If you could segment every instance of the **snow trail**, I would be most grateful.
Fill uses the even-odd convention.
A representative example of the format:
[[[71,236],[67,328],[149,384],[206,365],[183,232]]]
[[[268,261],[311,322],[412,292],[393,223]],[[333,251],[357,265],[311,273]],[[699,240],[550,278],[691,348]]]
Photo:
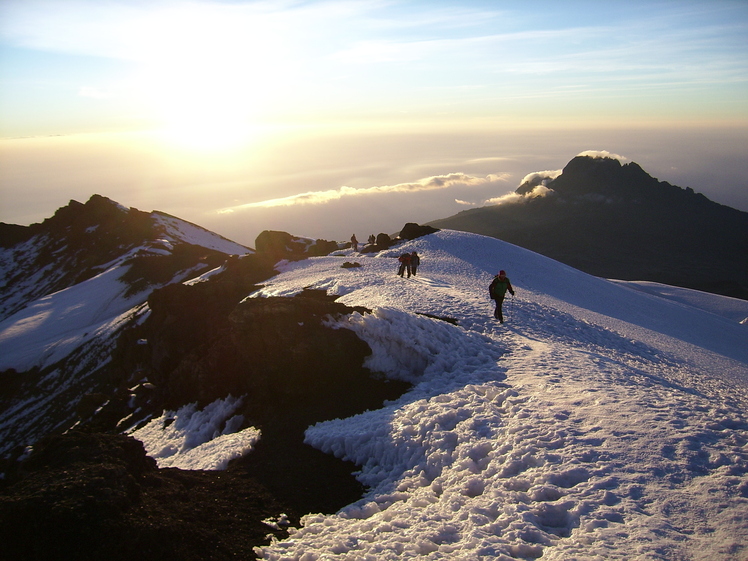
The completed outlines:
[[[339,269],[344,257],[319,258],[284,265],[283,272],[252,297],[295,294],[305,287],[324,288],[347,304],[367,306],[374,312],[337,321],[335,326],[352,329],[374,350],[367,366],[415,383],[410,392],[379,410],[311,426],[307,431],[307,443],[362,466],[358,478],[370,488],[365,497],[333,516],[308,515],[290,537],[260,550],[264,559],[534,559],[745,559],[748,549],[748,429],[746,387],[748,378],[747,333],[739,323],[695,307],[590,276],[512,245],[470,234],[442,231],[375,256],[358,258],[362,268]],[[506,270],[516,290],[511,321],[501,325],[493,319],[486,286],[499,268]],[[397,254],[414,249],[422,256],[421,274],[408,280],[395,276]],[[455,325],[434,318],[457,320]]]

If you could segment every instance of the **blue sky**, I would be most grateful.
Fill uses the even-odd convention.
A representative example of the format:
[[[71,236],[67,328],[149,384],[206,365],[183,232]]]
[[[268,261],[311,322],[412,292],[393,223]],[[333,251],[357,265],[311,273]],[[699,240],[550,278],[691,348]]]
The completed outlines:
[[[187,116],[198,119],[255,122],[426,120],[556,121],[570,123],[602,121],[608,125],[631,120],[710,122],[748,120],[748,2],[291,2],[133,2],[4,0],[1,10],[2,136],[103,131],[170,125]]]
[[[299,134],[317,146],[328,133],[383,136],[433,132],[450,138],[471,131],[562,131],[642,129],[688,136],[724,128],[739,145],[748,126],[748,3],[737,1],[689,2],[598,2],[354,1],[298,2],[291,0],[255,2],[182,1],[2,0],[0,4],[0,139],[0,156],[6,160],[21,149],[10,141],[56,135],[157,133],[162,141],[155,150],[164,152],[159,164],[174,167],[175,154],[182,154],[191,165],[201,159],[204,173],[226,173],[228,155],[248,154],[240,150],[270,136]],[[240,205],[293,194],[300,187],[288,183],[276,193],[248,187],[235,202]],[[1,175],[4,208],[12,208],[24,171],[16,163],[11,177]],[[550,157],[546,168],[589,148],[621,153],[620,146],[581,144]],[[143,138],[122,140],[104,158],[122,159],[122,150],[143,150]],[[26,150],[53,158],[62,153],[49,146]],[[28,219],[28,212],[10,213],[6,210],[0,220]],[[365,175],[371,188],[393,178]],[[743,159],[738,146],[731,146],[731,161]],[[414,160],[422,163],[425,156],[412,146]],[[251,171],[243,168],[231,181],[239,181]],[[396,183],[421,180],[413,175],[401,177]],[[459,171],[446,167],[429,171],[433,174]],[[654,164],[656,170],[673,167],[662,161]],[[267,180],[276,185],[283,169]],[[340,177],[348,184],[362,174]],[[702,169],[719,164],[704,160]],[[326,131],[315,138],[309,130]],[[643,159],[634,149],[632,159]],[[676,183],[679,178],[659,177]]]

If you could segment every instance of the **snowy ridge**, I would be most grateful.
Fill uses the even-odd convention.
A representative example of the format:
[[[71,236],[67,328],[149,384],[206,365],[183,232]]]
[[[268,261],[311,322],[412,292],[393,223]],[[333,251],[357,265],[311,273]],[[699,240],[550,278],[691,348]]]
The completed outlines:
[[[79,346],[104,334],[102,330],[119,316],[126,315],[144,302],[151,291],[159,286],[150,286],[145,290],[130,294],[128,285],[120,280],[129,267],[123,264],[128,256],[124,257],[99,275],[60,291],[40,298],[0,323],[0,370],[10,368],[22,371],[35,367],[42,368],[62,359]],[[173,280],[178,281],[195,273],[194,269],[180,272]]]
[[[99,335],[100,329],[114,318],[143,303],[154,289],[169,283],[191,278],[203,265],[179,271],[169,281],[150,285],[135,293],[122,278],[130,268],[133,258],[147,258],[151,256],[169,256],[174,252],[174,244],[186,243],[229,254],[247,254],[249,249],[183,220],[155,212],[151,216],[164,237],[150,240],[139,246],[124,250],[115,259],[95,267],[100,273],[88,279],[50,294],[45,291],[54,278],[64,274],[64,268],[52,264],[23,277],[23,285],[7,291],[6,310],[23,303],[25,307],[0,321],[0,370],[10,368],[22,371],[35,367],[42,368],[63,358],[78,346]],[[5,279],[14,268],[21,268],[20,264],[12,261],[38,254],[49,239],[48,234],[39,234],[22,244],[0,253],[0,264],[7,269]],[[95,236],[95,229],[89,233]]]
[[[77,422],[76,405],[85,394],[99,391],[104,380],[95,376],[110,360],[120,332],[127,326],[146,318],[149,312],[146,302],[152,291],[165,285],[194,277],[224,260],[226,254],[250,252],[247,248],[182,220],[157,213],[146,214],[134,209],[129,210],[103,197],[95,196],[84,205],[73,201],[35,229],[40,231],[22,242],[0,250],[0,371],[8,370],[7,388],[12,388],[16,375],[23,386],[21,391],[8,390],[3,393],[0,414],[0,454],[34,441],[63,424]]]
[[[371,487],[364,498],[333,516],[308,515],[287,540],[275,542],[259,551],[264,559],[528,559],[746,559],[748,551],[748,331],[734,319],[729,300],[720,300],[721,314],[662,297],[588,275],[499,240],[443,230],[373,257],[357,255],[361,268],[341,269],[342,257],[325,257],[284,264],[283,271],[252,297],[294,294],[305,287],[324,288],[347,304],[372,307],[374,314],[354,314],[335,326],[355,330],[373,349],[368,366],[414,382],[413,390],[379,410],[318,424],[306,430],[307,443],[361,465],[360,480]],[[486,286],[499,268],[506,269],[518,294],[505,302],[506,325],[494,323]],[[397,254],[416,249],[423,260],[418,277],[403,280],[395,275]],[[457,319],[458,326],[417,314]]]
[[[176,241],[196,245],[231,255],[232,254],[242,255],[254,252],[248,248],[194,224],[158,211],[150,213],[156,225],[163,229],[164,235],[172,241]]]
[[[639,290],[690,306],[704,310],[724,317],[730,320],[745,324],[748,319],[748,301],[722,296],[700,291],[676,287],[648,281],[618,281],[628,287]]]

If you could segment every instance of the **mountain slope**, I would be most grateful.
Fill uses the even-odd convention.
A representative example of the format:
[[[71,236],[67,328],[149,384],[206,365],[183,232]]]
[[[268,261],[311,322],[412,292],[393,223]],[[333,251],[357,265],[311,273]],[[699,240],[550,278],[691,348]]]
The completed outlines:
[[[648,280],[744,298],[748,298],[748,214],[713,202],[702,195],[654,179],[635,163],[621,164],[617,159],[580,156],[571,160],[559,175],[552,177],[533,174],[517,190],[515,196],[501,204],[465,211],[451,217],[431,222],[434,227],[455,229],[495,237],[551,257],[596,276],[626,280]]]
[[[200,259],[211,256],[247,253],[249,249],[199,227],[160,212],[147,213],[124,207],[102,196],[94,195],[84,204],[72,201],[42,223],[24,227],[0,223],[0,320],[5,319],[36,299],[73,286],[119,265],[127,265],[119,273],[132,269],[122,280],[127,283],[130,293],[141,291],[149,286],[171,281],[176,274],[200,264]]]
[[[374,349],[368,365],[415,384],[413,390],[383,409],[309,427],[307,442],[361,466],[360,480],[372,488],[362,499],[333,516],[309,515],[290,539],[262,549],[264,559],[343,555],[389,559],[405,557],[491,559],[537,558],[552,559],[740,559],[748,555],[748,453],[745,447],[748,437],[748,333],[743,325],[724,316],[596,278],[502,241],[444,230],[362,262],[362,268],[340,271],[339,258],[329,257],[290,264],[258,294],[291,295],[305,287],[326,288],[346,304],[372,307],[373,314],[340,319],[335,325],[356,331]],[[501,326],[493,321],[486,287],[498,267],[506,269],[518,294],[506,304],[511,321]],[[423,259],[420,276],[407,280],[395,276],[397,254],[416,249]],[[457,326],[417,314],[454,318]],[[731,300],[737,311],[748,312],[744,301]]]
[[[0,375],[3,384],[0,393],[0,454],[23,442],[32,442],[66,421],[75,420],[75,405],[84,394],[98,391],[102,384],[110,384],[109,377],[101,374],[116,347],[118,335],[127,327],[143,319],[148,311],[145,302],[155,288],[196,276],[223,263],[230,254],[247,253],[251,250],[190,223],[159,212],[147,213],[127,208],[96,194],[84,204],[72,201],[41,224],[15,228],[0,228],[2,238],[0,258]]]
[[[82,558],[124,558],[116,539],[148,544],[171,506],[191,515],[156,533],[157,543],[191,543],[204,535],[216,540],[215,560],[255,554],[269,560],[313,558],[432,559],[742,559],[748,554],[748,328],[748,302],[727,298],[701,299],[677,290],[603,280],[499,239],[445,230],[370,255],[341,250],[330,256],[275,263],[265,271],[254,255],[232,261],[186,284],[175,283],[154,292],[136,325],[118,338],[117,362],[128,382],[149,378],[108,403],[92,402],[91,415],[81,415],[81,428],[114,427],[140,438],[149,454],[168,465],[228,467],[220,476],[155,469],[136,454],[130,469],[115,462],[87,467],[90,478],[68,485],[75,463],[56,464],[54,450],[87,450],[79,437],[54,439],[17,464],[22,476],[0,492],[1,539],[18,551],[47,534],[17,521],[31,519],[37,503],[52,528],[66,512],[86,523],[65,525]],[[250,495],[240,483],[259,478],[273,497],[267,509],[293,507],[265,519],[277,538],[247,540]],[[507,324],[496,324],[486,287],[498,268],[506,269],[517,293],[505,303]],[[46,391],[17,409],[3,411],[5,426],[55,407],[63,409],[76,401]],[[310,453],[318,450],[357,464],[360,498],[354,485],[339,495],[337,479],[322,477],[336,468]],[[398,254],[415,250],[422,258],[418,275],[407,280],[396,275]],[[122,499],[118,487],[87,504],[79,491],[111,478],[131,491]],[[132,441],[102,438],[86,446],[105,448],[114,457]],[[92,507],[101,508],[102,538],[86,533]],[[163,559],[164,548],[140,548],[143,559]],[[321,501],[315,494],[353,501],[334,515],[336,500]],[[205,559],[206,552],[179,548],[181,558]],[[53,383],[61,373],[42,369],[45,384]],[[79,376],[90,374],[78,360]]]

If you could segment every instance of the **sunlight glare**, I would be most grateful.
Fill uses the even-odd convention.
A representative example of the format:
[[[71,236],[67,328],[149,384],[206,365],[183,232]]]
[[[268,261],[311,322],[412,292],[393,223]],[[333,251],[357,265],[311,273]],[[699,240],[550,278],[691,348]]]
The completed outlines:
[[[166,138],[179,147],[201,151],[218,151],[236,147],[250,139],[255,125],[266,120],[269,114],[281,108],[284,89],[290,87],[292,62],[288,40],[282,43],[264,14],[260,13],[247,17],[237,18],[229,6],[192,4],[184,8],[176,22],[171,12],[169,22],[164,22],[149,49],[151,54],[138,80],[146,105]]]

